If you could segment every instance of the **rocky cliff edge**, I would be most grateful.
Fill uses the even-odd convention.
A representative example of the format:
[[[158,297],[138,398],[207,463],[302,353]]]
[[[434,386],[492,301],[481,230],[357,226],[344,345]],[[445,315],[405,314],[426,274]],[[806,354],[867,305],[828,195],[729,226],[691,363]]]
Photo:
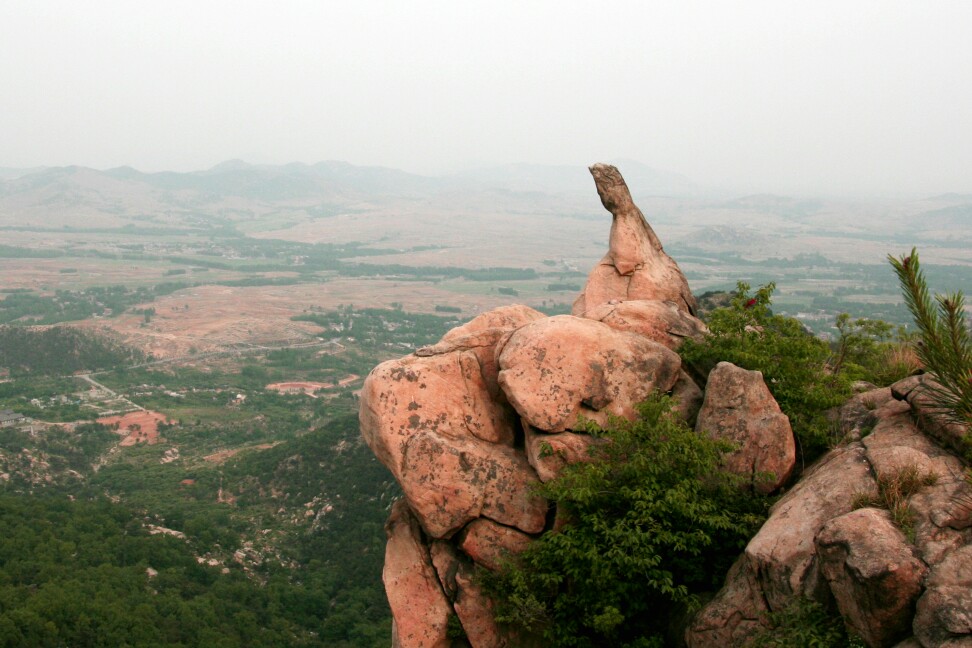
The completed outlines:
[[[590,167],[598,193],[612,217],[609,251],[592,271],[570,315],[548,317],[523,305],[489,311],[446,334],[439,343],[377,366],[365,380],[360,407],[361,432],[369,446],[400,483],[405,497],[391,509],[383,578],[394,620],[392,645],[401,648],[444,648],[458,644],[481,648],[525,646],[528,638],[514,636],[493,621],[492,604],[473,578],[475,567],[494,569],[556,523],[555,505],[535,495],[531,485],[554,478],[567,463],[587,460],[594,438],[584,433],[584,420],[605,424],[611,415],[634,419],[635,405],[657,390],[678,397],[680,415],[700,433],[731,440],[738,448],[726,459],[726,467],[751,479],[752,488],[771,494],[787,482],[795,466],[795,442],[790,426],[759,374],[723,362],[710,373],[704,392],[683,369],[676,350],[683,340],[707,335],[686,280],[634,203],[617,168],[601,164]],[[872,429],[867,436],[829,452],[772,508],[771,515],[730,571],[724,588],[693,619],[684,635],[687,646],[742,646],[770,613],[803,596],[838,609],[849,628],[870,646],[972,646],[972,497],[959,460],[926,434],[929,429],[954,436],[956,432],[938,424],[922,404],[920,378],[858,396],[840,412],[845,426]],[[887,511],[860,504],[905,469],[935,475],[935,483],[911,495],[907,503],[915,515],[909,536],[893,523]],[[450,627],[459,622],[464,640],[451,639]]]

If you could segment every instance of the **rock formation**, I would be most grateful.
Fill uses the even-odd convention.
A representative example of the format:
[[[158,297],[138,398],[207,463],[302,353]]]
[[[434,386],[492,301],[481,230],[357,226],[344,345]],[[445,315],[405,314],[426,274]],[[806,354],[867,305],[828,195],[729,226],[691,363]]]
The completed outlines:
[[[476,584],[475,569],[495,570],[527,548],[536,536],[565,522],[553,505],[534,494],[533,485],[555,478],[569,463],[591,460],[591,450],[601,441],[585,433],[588,420],[604,425],[612,415],[633,419],[636,404],[656,390],[678,397],[678,414],[701,434],[728,439],[738,448],[726,458],[726,468],[742,474],[752,487],[768,493],[786,485],[794,468],[794,439],[788,423],[759,374],[723,362],[711,372],[704,392],[684,370],[676,350],[684,339],[705,336],[706,328],[694,315],[695,301],[683,276],[633,202],[617,169],[597,164],[590,169],[604,206],[613,214],[609,252],[592,272],[570,316],[547,317],[525,306],[509,306],[485,313],[409,356],[380,364],[367,377],[361,396],[360,421],[363,438],[399,482],[405,497],[391,509],[383,577],[394,620],[392,646],[397,648],[540,646],[535,638],[514,635],[493,621],[492,604]],[[839,610],[848,626],[871,646],[972,646],[972,496],[959,460],[923,433],[953,444],[962,432],[938,421],[922,393],[923,380],[914,379],[856,396],[836,416],[853,440],[822,457],[772,508],[771,515],[730,570],[724,588],[690,620],[684,637],[688,646],[742,646],[770,612],[782,610],[803,596]],[[914,521],[907,533],[896,527],[887,511],[865,505],[878,497],[878,483],[904,473],[935,474],[938,482],[907,497]],[[457,623],[466,638],[452,639]]]
[[[612,167],[596,164],[591,170],[604,205],[614,214],[610,252],[591,275],[574,315],[547,317],[525,306],[509,306],[485,313],[446,334],[438,343],[376,367],[366,379],[361,395],[360,418],[363,438],[401,484],[405,499],[394,507],[386,529],[389,537],[384,578],[395,622],[394,645],[402,647],[449,646],[448,621],[455,614],[473,648],[524,644],[526,637],[509,638],[492,621],[489,606],[471,576],[474,564],[492,570],[525,548],[540,533],[557,523],[550,504],[532,494],[532,484],[554,478],[568,463],[587,460],[597,440],[585,433],[587,420],[604,425],[612,415],[634,419],[636,405],[654,391],[674,393],[680,398],[680,414],[693,422],[702,400],[702,391],[683,370],[676,349],[685,338],[701,338],[708,330],[692,313],[696,304],[677,265],[662,251],[661,244],[633,202],[619,173]]]
[[[633,201],[629,190],[617,167],[597,163],[590,168],[602,205],[613,215],[608,252],[590,273],[586,286],[573,305],[572,314],[583,317],[598,306],[615,301],[650,300],[673,303],[677,309],[692,315],[696,312],[697,305],[686,280],[674,260],[665,253],[657,236]]]
[[[801,480],[772,507],[770,517],[749,544],[727,577],[724,588],[698,613],[685,635],[688,647],[742,646],[768,612],[784,610],[801,596],[838,609],[850,629],[872,647],[896,646],[907,639],[924,648],[972,645],[972,519],[972,490],[963,477],[964,466],[958,458],[931,440],[916,422],[928,419],[928,414],[919,415],[905,398],[916,386],[908,378],[897,385],[859,395],[844,406],[839,418],[850,423],[859,404],[868,402],[873,429],[859,440],[832,450],[805,472]],[[903,500],[914,518],[906,535],[889,520],[887,511],[861,506],[876,499],[879,480],[888,483],[906,473],[934,476],[934,482]]]

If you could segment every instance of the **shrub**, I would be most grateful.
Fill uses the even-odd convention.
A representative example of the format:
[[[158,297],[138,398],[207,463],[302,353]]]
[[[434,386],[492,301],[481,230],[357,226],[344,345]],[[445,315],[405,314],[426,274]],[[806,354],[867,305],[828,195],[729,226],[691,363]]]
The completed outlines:
[[[919,367],[916,357],[909,353],[910,341],[902,326],[897,332],[892,325],[881,320],[861,318],[852,321],[848,313],[841,313],[836,317],[835,326],[839,334],[829,363],[832,374],[845,374],[849,380],[863,380],[879,385],[888,385],[915,372]]]
[[[848,635],[841,615],[829,612],[823,605],[807,599],[797,599],[788,607],[777,612],[768,613],[765,617],[766,624],[746,643],[746,648],[790,648],[796,646],[826,648],[863,648],[865,644],[859,638]]]
[[[908,499],[922,488],[937,483],[937,474],[930,472],[923,472],[916,464],[901,468],[893,473],[879,475],[877,479],[877,497],[865,493],[859,493],[855,498],[853,505],[855,509],[866,507],[878,507],[888,510],[895,525],[905,534],[909,541],[914,542],[914,513],[908,503]]]
[[[806,330],[798,320],[773,314],[770,307],[775,284],[771,283],[751,293],[749,284],[739,282],[729,306],[714,309],[707,317],[707,324],[712,334],[700,342],[689,340],[679,349],[684,361],[698,373],[706,374],[720,361],[727,361],[743,368],[762,372],[765,382],[784,413],[788,415],[804,460],[813,459],[827,449],[830,442],[830,427],[824,412],[844,402],[851,394],[849,378],[842,372],[832,373],[828,364],[831,354],[830,346]]]
[[[657,395],[641,406],[639,421],[614,420],[607,430],[591,427],[590,433],[610,439],[610,443],[595,445],[595,461],[569,465],[559,477],[539,487],[539,493],[557,503],[558,513],[570,521],[562,530],[546,533],[500,572],[482,574],[483,584],[496,602],[497,621],[542,634],[546,646],[662,646],[670,619],[697,605],[697,593],[719,589],[729,566],[764,519],[766,500],[741,491],[738,478],[719,471],[720,456],[731,446],[696,434],[671,414],[671,399]]]

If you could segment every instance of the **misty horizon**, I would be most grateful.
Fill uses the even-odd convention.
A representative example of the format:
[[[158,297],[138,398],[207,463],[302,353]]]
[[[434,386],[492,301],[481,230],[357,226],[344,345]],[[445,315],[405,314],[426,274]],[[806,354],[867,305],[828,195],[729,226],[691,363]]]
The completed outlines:
[[[621,3],[579,7],[543,2],[526,4],[425,2],[407,7],[376,1],[335,6],[307,2],[247,4],[176,2],[136,9],[114,0],[85,5],[54,0],[0,7],[5,34],[0,41],[0,82],[10,90],[0,100],[5,123],[0,129],[0,166],[12,168],[77,165],[98,169],[131,166],[144,172],[203,170],[232,159],[271,165],[334,159],[435,177],[512,164],[584,167],[596,162],[629,159],[715,189],[740,193],[873,197],[900,197],[972,192],[972,121],[972,44],[964,33],[972,20],[972,4],[951,1],[921,7],[907,2],[816,3],[801,8],[770,3]]]

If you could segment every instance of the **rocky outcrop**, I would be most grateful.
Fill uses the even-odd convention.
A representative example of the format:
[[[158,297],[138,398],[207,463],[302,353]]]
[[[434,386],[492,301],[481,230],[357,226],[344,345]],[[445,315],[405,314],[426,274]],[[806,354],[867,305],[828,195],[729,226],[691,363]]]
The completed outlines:
[[[956,647],[972,645],[972,545],[966,545],[952,553],[932,569],[925,584],[927,588],[919,600],[913,626],[915,637],[923,647],[941,646]]]
[[[921,582],[928,568],[919,558],[903,533],[892,522],[887,511],[864,507],[833,519],[819,531],[815,541],[821,569],[847,626],[870,646],[892,646],[900,639],[909,635],[916,600],[921,590]]]
[[[397,648],[448,648],[450,644],[447,632],[449,615],[453,612],[443,590],[432,562],[428,546],[424,543],[418,522],[404,502],[399,500],[393,507],[386,526],[387,538],[383,580],[393,616],[393,646]]]
[[[907,400],[909,385],[897,385],[887,392],[879,389],[854,398],[865,400],[861,409],[851,400],[840,416],[863,436],[831,451],[805,472],[801,480],[772,507],[769,517],[727,577],[725,587],[697,615],[684,636],[689,646],[742,646],[768,612],[784,610],[801,597],[837,607],[849,628],[871,646],[918,645],[924,647],[972,645],[972,571],[964,567],[972,564],[972,490],[964,478],[962,461],[930,439],[921,425],[924,418]],[[898,488],[904,476],[919,477],[915,492],[905,491],[896,505],[907,528],[896,528],[886,511],[861,506],[880,501],[879,482],[884,494]]]
[[[710,372],[704,390],[684,370],[675,349],[685,340],[706,336],[686,281],[632,201],[617,169],[597,164],[591,170],[604,206],[614,215],[609,252],[592,272],[572,315],[549,317],[521,305],[490,311],[447,333],[440,341],[403,358],[382,363],[369,374],[361,391],[360,417],[362,437],[399,482],[405,497],[390,510],[384,580],[394,620],[393,648],[542,646],[540,638],[512,634],[493,620],[493,603],[477,584],[476,570],[496,570],[528,549],[538,534],[568,525],[570,516],[536,494],[537,485],[555,478],[571,464],[593,460],[603,440],[587,433],[592,422],[604,426],[612,417],[635,418],[637,404],[655,391],[673,395],[677,414],[700,433],[727,440],[736,447],[724,464],[761,493],[786,488],[794,470],[795,446],[789,424],[759,374],[722,362]],[[927,378],[915,378],[884,389],[867,389],[832,414],[847,440],[805,471],[771,508],[769,517],[730,570],[724,587],[686,623],[685,642],[689,647],[742,647],[772,612],[783,611],[799,599],[809,599],[839,610],[848,626],[870,646],[972,646],[972,495],[961,460],[941,445],[957,444],[967,431],[942,420],[927,397]],[[888,484],[900,484],[903,475],[911,475],[912,487],[898,496],[894,516],[876,506],[887,505]]]
[[[582,292],[573,305],[572,314],[585,317],[596,307],[613,301],[650,300],[673,303],[678,309],[694,315],[697,305],[686,280],[675,261],[665,253],[657,236],[633,201],[629,190],[618,169],[610,165],[596,164],[590,168],[602,205],[613,215],[609,243],[609,251],[591,272]]]
[[[692,313],[696,304],[683,276],[633,202],[616,168],[596,165],[591,169],[602,201],[614,216],[609,253],[592,274],[574,315],[547,317],[525,306],[509,306],[490,311],[447,333],[440,341],[403,358],[383,363],[370,372],[361,391],[360,420],[363,438],[400,483],[405,497],[391,513],[385,582],[396,623],[396,646],[441,645],[445,624],[454,613],[473,648],[529,644],[530,637],[509,638],[492,622],[491,605],[475,585],[474,568],[495,569],[527,548],[538,533],[564,523],[565,517],[533,492],[536,483],[553,479],[570,463],[592,460],[592,452],[601,441],[586,433],[590,422],[605,426],[611,417],[636,418],[636,405],[657,390],[676,396],[681,417],[693,421],[702,401],[702,391],[683,370],[675,349],[686,339],[700,339],[708,331]]]
[[[585,318],[600,321],[615,329],[637,333],[674,350],[686,339],[701,340],[708,332],[707,327],[697,318],[677,306],[674,302],[638,299],[633,301],[613,301],[592,307],[583,314]]]
[[[569,429],[583,429],[585,419],[606,426],[610,415],[633,419],[636,414],[634,406],[655,391],[669,392],[678,378],[681,365],[680,357],[668,348],[637,334],[616,330],[600,322],[564,315],[537,321],[516,330],[498,352],[500,385],[507,398],[524,420],[534,428],[548,432],[562,432]]]
[[[796,448],[788,417],[782,412],[766,385],[760,372],[742,369],[728,362],[720,362],[709,374],[703,403],[697,419],[696,430],[713,438],[727,440],[737,447],[725,456],[725,469],[744,477],[751,488],[763,493],[774,492],[788,480],[795,466]]]

